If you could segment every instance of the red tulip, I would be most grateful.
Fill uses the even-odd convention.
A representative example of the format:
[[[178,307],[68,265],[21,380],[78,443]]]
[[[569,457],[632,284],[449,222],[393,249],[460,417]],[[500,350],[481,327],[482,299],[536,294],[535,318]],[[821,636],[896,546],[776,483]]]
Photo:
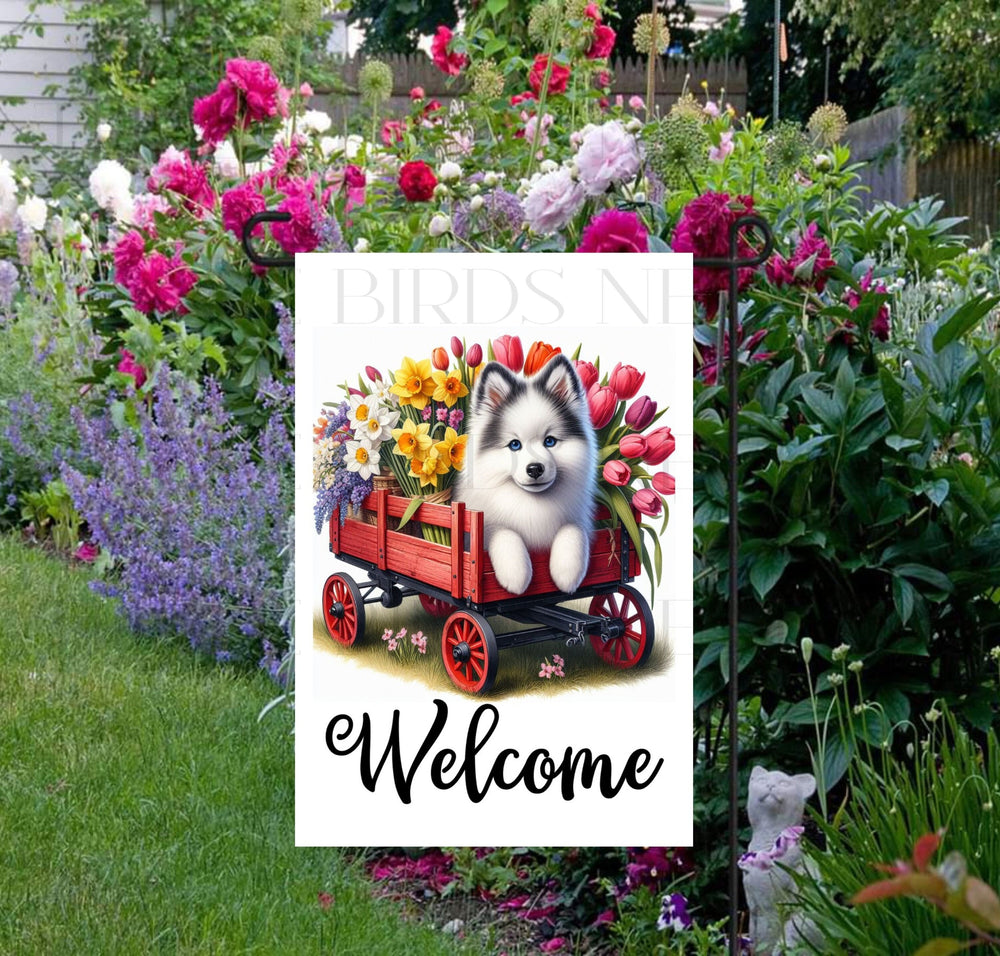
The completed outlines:
[[[450,362],[447,352],[443,347],[436,347],[432,353],[432,362],[435,368],[439,370],[444,371],[448,369]]]
[[[593,363],[582,360],[576,360],[574,364],[578,375],[585,391],[589,391],[590,387],[599,381],[599,372]]]
[[[524,375],[527,377],[535,374],[555,355],[561,353],[561,348],[552,346],[541,341],[536,341],[529,348],[524,364]]]
[[[646,396],[639,396],[632,404],[626,412],[624,421],[636,431],[643,431],[652,421],[656,412],[657,404]]]
[[[365,369],[366,374],[370,381],[374,382],[382,380],[382,376],[378,369],[369,365]]]
[[[646,438],[638,434],[627,434],[621,438],[619,445],[619,453],[625,457],[630,458],[639,459],[643,458],[647,450]]]
[[[618,362],[610,376],[609,384],[613,388],[620,399],[627,400],[635,396],[642,385],[645,378],[645,373],[639,373],[637,369],[630,365],[622,365]]]
[[[643,457],[643,461],[648,464],[655,465],[659,464],[672,454],[675,448],[675,441],[668,427],[664,426],[655,430],[646,436],[646,453]]]
[[[457,358],[461,358],[464,351],[464,347],[462,341],[456,336],[452,336],[450,344],[453,355]]]
[[[662,513],[663,503],[658,494],[654,490],[644,488],[636,492],[632,498],[632,503],[635,508],[643,514],[650,517],[657,517]]]
[[[478,343],[474,343],[469,349],[466,357],[467,365],[472,368],[478,367],[482,363],[483,357],[483,351],[481,346]]]
[[[622,486],[626,485],[630,482],[632,475],[630,467],[624,462],[613,459],[606,462],[603,468],[603,477],[611,484],[617,486]]]
[[[594,385],[588,393],[588,401],[592,423],[595,429],[601,429],[610,422],[617,408],[618,400],[614,390],[607,386],[602,387]]]
[[[653,477],[652,484],[654,489],[663,495],[671,495],[675,493],[675,477],[664,471],[656,473]]]
[[[499,337],[492,342],[493,352],[496,360],[515,373],[520,371],[524,363],[524,355],[521,341],[518,336],[507,334]]]

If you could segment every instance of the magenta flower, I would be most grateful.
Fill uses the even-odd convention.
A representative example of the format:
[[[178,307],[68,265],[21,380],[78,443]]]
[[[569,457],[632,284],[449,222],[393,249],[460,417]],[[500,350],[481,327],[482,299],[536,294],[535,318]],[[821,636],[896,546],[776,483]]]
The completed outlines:
[[[135,357],[128,349],[121,349],[121,358],[116,368],[116,370],[133,378],[135,388],[138,389],[142,387],[147,378],[146,370],[136,362]]]
[[[284,115],[287,108],[282,96],[281,84],[268,63],[240,58],[228,60],[225,68],[226,78],[240,94],[244,127],[249,126],[252,121],[260,122],[273,117],[280,112]]]
[[[475,342],[469,349],[466,356],[467,364],[471,369],[477,367],[482,363],[483,355],[482,346]]]
[[[366,375],[372,383],[382,380],[382,375],[378,369],[370,365],[365,368]]]
[[[611,459],[605,463],[602,473],[604,478],[611,484],[615,486],[625,486],[630,482],[632,475],[630,467],[625,462],[615,459]]]
[[[704,382],[709,385],[716,384],[720,370],[728,361],[729,353],[729,336],[728,329],[724,332],[724,342],[723,361],[720,365],[717,349],[713,346],[705,346],[701,347],[702,365],[695,368],[695,372],[701,375]],[[742,325],[739,329],[740,339],[737,352],[739,360],[754,363],[767,360],[775,353],[769,352],[757,352],[753,351],[768,334],[768,329],[759,330],[748,337],[744,337]]]
[[[119,240],[115,246],[113,255],[115,266],[114,278],[117,284],[128,287],[132,280],[136,269],[145,256],[145,242],[141,234],[135,230],[131,230]]]
[[[658,404],[645,395],[637,397],[625,414],[625,422],[636,431],[641,431],[650,425],[655,415]]]
[[[866,274],[860,281],[861,294],[851,287],[844,294],[844,300],[853,311],[858,308],[862,299],[862,294],[869,292],[881,294],[887,294],[888,290],[885,284],[881,279],[873,283],[873,269],[869,268]],[[881,341],[887,341],[890,333],[890,317],[888,304],[883,303],[880,307],[870,326],[870,333]]]
[[[448,48],[454,35],[451,29],[444,25],[439,25],[431,44],[431,53],[433,62],[438,69],[450,76],[457,76],[468,62],[468,57],[464,54],[449,52]]]
[[[562,937],[554,937],[539,946],[540,952],[547,953],[554,953],[563,951],[568,941]]]
[[[836,265],[826,240],[818,236],[818,224],[812,221],[800,240],[791,259],[786,260],[777,253],[766,263],[765,270],[768,280],[779,286],[790,285],[815,286],[817,292],[822,292],[826,284],[826,273]]]
[[[648,233],[639,216],[633,212],[608,209],[594,217],[585,228],[576,252],[600,252],[643,253],[648,252]]]
[[[464,346],[462,340],[456,336],[452,336],[450,342],[450,347],[453,355],[457,358],[461,358],[464,352]]]
[[[222,79],[212,94],[195,100],[192,112],[192,123],[202,130],[202,137],[206,143],[215,144],[224,141],[236,125],[239,102],[239,96],[236,87],[226,79]]]
[[[223,227],[234,234],[238,240],[242,238],[244,225],[252,215],[266,210],[267,206],[264,198],[251,182],[247,181],[223,194],[221,202]],[[253,230],[254,237],[260,235],[264,228],[258,223]]]
[[[192,162],[187,150],[181,151],[170,145],[160,156],[157,162],[151,169],[147,184],[148,189],[153,193],[171,192],[182,198],[184,207],[199,218],[214,207],[216,196],[209,183],[204,166]]]
[[[93,563],[100,553],[100,547],[93,542],[89,541],[80,545],[76,550],[73,555],[75,559],[85,563]]]
[[[134,272],[129,288],[136,309],[147,314],[154,312],[186,311],[180,301],[196,284],[197,278],[194,272],[188,268],[178,254],[169,260],[163,253],[155,252],[139,263]]]
[[[314,197],[304,190],[296,189],[278,204],[277,211],[290,213],[292,217],[289,222],[277,222],[272,225],[272,233],[274,238],[285,252],[293,255],[300,252],[311,252],[320,245],[320,237],[315,230],[315,223],[318,213]]]

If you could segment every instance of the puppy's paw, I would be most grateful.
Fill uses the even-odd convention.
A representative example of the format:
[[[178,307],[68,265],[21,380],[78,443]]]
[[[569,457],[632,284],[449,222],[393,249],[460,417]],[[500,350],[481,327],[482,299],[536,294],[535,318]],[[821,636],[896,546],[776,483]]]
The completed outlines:
[[[564,525],[555,536],[551,549],[549,570],[553,581],[560,590],[566,593],[575,592],[586,575],[589,559],[589,542],[582,529],[575,525]]]
[[[506,590],[514,594],[522,594],[529,586],[532,576],[532,567],[529,554],[521,538],[513,531],[503,529],[494,534],[488,549],[491,561],[499,583]]]

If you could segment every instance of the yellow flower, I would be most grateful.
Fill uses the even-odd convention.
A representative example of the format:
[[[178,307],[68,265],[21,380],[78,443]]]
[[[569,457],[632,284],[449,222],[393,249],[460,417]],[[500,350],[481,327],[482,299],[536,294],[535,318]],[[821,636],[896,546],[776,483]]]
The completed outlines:
[[[410,473],[419,478],[421,487],[430,485],[436,488],[438,475],[446,473],[449,469],[448,461],[440,456],[435,448],[422,460],[415,458],[411,459]]]
[[[469,394],[469,389],[462,382],[460,373],[456,371],[449,373],[445,371],[436,371],[431,374],[435,385],[432,395],[433,401],[444,402],[449,408],[455,405],[458,399],[464,397]]]
[[[440,456],[449,463],[450,467],[458,471],[463,470],[468,435],[458,435],[455,429],[448,427],[445,434],[445,440],[435,443],[435,449]]]
[[[423,460],[432,449],[432,439],[429,433],[430,423],[417,423],[412,420],[406,420],[403,426],[392,430],[392,437],[398,442],[393,450],[396,454],[412,459]]]
[[[409,404],[418,409],[422,409],[426,406],[428,399],[435,390],[435,384],[430,375],[431,371],[431,364],[430,359],[425,359],[418,362],[408,357],[404,357],[402,367],[395,372],[395,384],[391,386],[390,392],[400,397],[400,406]]]

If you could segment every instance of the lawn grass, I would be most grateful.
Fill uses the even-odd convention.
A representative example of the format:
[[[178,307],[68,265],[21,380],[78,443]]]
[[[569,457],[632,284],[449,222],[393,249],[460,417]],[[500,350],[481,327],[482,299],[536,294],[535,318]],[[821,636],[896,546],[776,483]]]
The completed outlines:
[[[133,637],[111,602],[95,596],[87,587],[88,574],[9,538],[0,538],[0,891],[0,954],[267,954],[442,954],[459,952],[456,942],[429,927],[400,921],[395,905],[374,899],[364,874],[333,849],[295,849],[293,833],[293,751],[288,712],[276,713],[258,726],[257,713],[275,691],[268,678],[199,662],[180,642],[166,643]],[[331,893],[336,901],[326,910],[319,905],[318,893]],[[351,814],[332,797],[331,812]]]

